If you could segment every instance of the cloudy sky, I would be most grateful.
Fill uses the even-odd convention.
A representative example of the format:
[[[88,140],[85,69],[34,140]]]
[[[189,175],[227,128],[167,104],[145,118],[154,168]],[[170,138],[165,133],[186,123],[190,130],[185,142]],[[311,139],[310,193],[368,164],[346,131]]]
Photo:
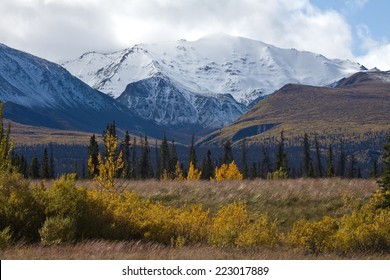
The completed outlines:
[[[382,70],[390,70],[390,28],[387,20],[390,9],[390,1],[385,0],[168,0],[0,0],[0,42],[14,48],[20,49],[53,61],[62,61],[75,58],[88,51],[110,52],[129,47],[137,43],[154,43],[182,39],[195,40],[207,34],[220,32],[255,39],[281,47],[312,51],[333,58],[351,59],[371,68],[376,66]]]

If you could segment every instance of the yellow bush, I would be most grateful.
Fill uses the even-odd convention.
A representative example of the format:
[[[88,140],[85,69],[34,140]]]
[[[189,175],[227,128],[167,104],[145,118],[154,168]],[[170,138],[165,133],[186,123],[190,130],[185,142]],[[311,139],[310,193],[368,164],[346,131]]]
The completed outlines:
[[[237,202],[221,207],[216,215],[212,220],[209,239],[210,244],[221,247],[227,247],[235,245],[240,232],[246,229],[248,224],[248,212],[246,206],[242,203],[235,203]]]
[[[74,221],[68,217],[63,217],[58,216],[52,217],[47,218],[42,227],[39,231],[41,238],[41,242],[45,245],[57,245],[63,243],[74,243],[76,236],[76,227]]]
[[[332,251],[334,247],[335,243],[335,235],[338,228],[337,221],[330,217],[326,216],[319,221],[314,222],[301,220],[295,223],[291,231],[287,236],[287,243],[295,247],[301,248],[306,250],[312,253],[318,253],[328,251]]]
[[[345,215],[341,218],[339,224],[340,228],[336,235],[336,239],[335,242],[337,251],[345,253],[346,252],[365,252],[369,251],[386,252],[390,251],[390,209],[375,209],[369,203],[360,209],[354,210],[351,214]]]
[[[1,231],[0,232],[0,250],[2,250],[6,248],[10,243],[12,238],[12,234],[9,226],[7,227]]]
[[[202,171],[201,171],[196,168],[195,167],[192,162],[190,162],[189,171],[188,170],[187,180],[200,180],[202,173]]]
[[[220,168],[216,167],[215,172],[215,179],[216,181],[229,180],[241,180],[243,179],[243,175],[240,172],[237,166],[233,160],[230,164],[223,164]]]
[[[270,221],[267,214],[262,214],[256,218],[254,222],[249,224],[246,229],[240,232],[236,241],[236,245],[239,247],[264,246],[267,247],[272,247],[276,245],[278,241],[278,235],[277,225],[276,221]]]
[[[174,180],[177,181],[183,181],[184,179],[183,172],[180,166],[179,162],[177,162],[175,167]]]

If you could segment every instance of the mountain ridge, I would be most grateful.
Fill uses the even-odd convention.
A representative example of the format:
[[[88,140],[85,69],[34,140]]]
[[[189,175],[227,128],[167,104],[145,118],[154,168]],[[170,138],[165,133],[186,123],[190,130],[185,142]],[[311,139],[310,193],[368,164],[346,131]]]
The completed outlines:
[[[361,66],[357,63],[335,59],[328,59],[321,55],[308,52],[301,52],[294,49],[282,49],[262,42],[240,37],[218,34],[205,37],[195,41],[182,40],[157,44],[138,44],[118,52],[108,53],[89,52],[72,61],[65,62],[63,66],[76,76],[91,86],[122,101],[125,105],[139,116],[154,121],[158,124],[171,123],[178,127],[199,126],[210,130],[218,128],[232,122],[244,113],[255,101],[263,98],[287,83],[302,83],[316,85],[328,85],[335,81],[359,71]],[[144,82],[143,88],[150,87],[150,77],[159,77],[165,79],[170,85],[169,90],[158,93],[156,88],[152,93],[143,91],[126,91],[128,85],[137,83],[138,88]],[[179,122],[163,108],[158,108],[158,103],[164,103],[173,92],[179,93],[183,97],[178,103],[174,98],[170,98],[172,107],[179,106],[178,114],[188,116]],[[222,94],[229,94],[234,98],[226,100],[224,106],[229,107],[224,114],[215,112],[216,104]],[[197,107],[198,97],[202,97],[202,100],[209,99],[210,107]],[[206,113],[210,113],[205,122],[200,119]],[[141,98],[143,105],[141,109],[136,106]],[[158,112],[152,115],[148,112]]]

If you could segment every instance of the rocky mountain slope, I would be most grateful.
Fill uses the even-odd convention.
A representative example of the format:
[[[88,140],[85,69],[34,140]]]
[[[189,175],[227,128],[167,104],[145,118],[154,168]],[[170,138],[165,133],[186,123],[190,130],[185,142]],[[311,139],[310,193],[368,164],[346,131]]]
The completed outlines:
[[[290,49],[283,49],[261,42],[239,37],[234,37],[223,34],[215,34],[191,42],[183,40],[152,45],[140,44],[121,51],[110,53],[89,52],[76,59],[62,64],[66,69],[92,87],[114,97],[138,116],[148,120],[152,120],[159,124],[182,128],[195,127],[208,130],[216,129],[233,122],[257,101],[270,94],[287,83],[293,83],[313,85],[327,85],[361,70],[362,66],[354,62],[335,59],[328,59],[321,55]]]

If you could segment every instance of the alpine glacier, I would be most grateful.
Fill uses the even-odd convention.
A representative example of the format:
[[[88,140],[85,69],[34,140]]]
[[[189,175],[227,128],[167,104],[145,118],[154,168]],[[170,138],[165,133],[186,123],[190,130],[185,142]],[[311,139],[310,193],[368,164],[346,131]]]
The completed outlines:
[[[318,54],[292,49],[282,49],[262,42],[240,37],[235,37],[224,34],[213,34],[194,41],[182,40],[157,44],[139,44],[127,49],[112,53],[89,52],[74,60],[62,64],[68,71],[92,87],[115,98],[139,116],[162,125],[185,127],[191,125],[212,129],[219,128],[234,121],[240,116],[256,101],[267,96],[287,83],[292,83],[321,86],[329,84],[364,69],[360,64],[346,60],[330,59]]]

